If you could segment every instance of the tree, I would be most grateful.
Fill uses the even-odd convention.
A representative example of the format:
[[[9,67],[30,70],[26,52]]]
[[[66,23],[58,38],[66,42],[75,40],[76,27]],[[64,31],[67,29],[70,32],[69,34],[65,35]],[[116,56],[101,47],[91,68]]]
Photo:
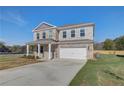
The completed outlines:
[[[114,40],[116,49],[119,50],[124,50],[124,36],[120,36],[122,37],[117,38]]]
[[[103,47],[104,43],[102,42],[98,42],[100,43],[95,42],[94,45],[94,49],[97,50],[103,50]]]
[[[21,47],[21,51],[22,53],[26,53],[26,46],[24,45],[22,46]]]
[[[108,39],[107,38],[104,42],[103,48],[106,50],[112,50],[116,48],[114,47],[115,45],[113,41],[114,40]]]
[[[26,46],[24,45],[20,46],[22,45],[14,45],[12,46],[8,46],[9,48],[12,52],[13,53],[23,53],[21,54],[26,53]]]
[[[5,46],[5,43],[0,41],[0,52],[11,52],[8,47]]]
[[[19,45],[14,45],[10,47],[12,48],[11,49],[12,53],[21,53],[21,46]]]

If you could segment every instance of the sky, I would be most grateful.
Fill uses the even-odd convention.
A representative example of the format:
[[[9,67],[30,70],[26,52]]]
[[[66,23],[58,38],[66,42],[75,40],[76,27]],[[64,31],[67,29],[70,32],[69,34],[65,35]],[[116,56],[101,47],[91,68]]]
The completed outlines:
[[[103,6],[105,7],[97,6],[98,7],[92,6],[77,6],[79,7],[73,6],[66,7],[64,6],[55,6],[57,7],[49,6],[25,6],[19,6],[21,7],[16,6],[14,7],[0,6],[0,41],[4,41],[7,45],[22,45],[26,43],[27,42],[33,41],[33,34],[32,30],[40,23],[44,21],[57,26],[61,26],[67,24],[74,24],[86,22],[91,22],[95,23],[95,32],[94,41],[97,42],[101,42],[108,38],[113,39],[119,36],[120,36],[124,35],[124,7],[118,6],[120,7],[115,7]]]

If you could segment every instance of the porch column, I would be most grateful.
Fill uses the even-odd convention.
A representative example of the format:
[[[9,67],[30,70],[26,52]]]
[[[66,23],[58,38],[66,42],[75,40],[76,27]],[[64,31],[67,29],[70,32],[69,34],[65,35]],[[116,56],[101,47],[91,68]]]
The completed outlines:
[[[38,58],[40,55],[40,43],[38,43]]]
[[[29,56],[29,45],[27,43],[26,48],[27,52],[26,50],[26,56]]]
[[[48,48],[49,52],[49,59],[51,59],[51,44],[49,42],[49,50]]]

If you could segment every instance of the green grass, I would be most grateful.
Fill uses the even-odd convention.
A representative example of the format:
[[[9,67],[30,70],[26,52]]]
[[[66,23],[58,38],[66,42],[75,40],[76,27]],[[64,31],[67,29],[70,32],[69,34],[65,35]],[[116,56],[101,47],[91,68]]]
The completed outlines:
[[[23,55],[15,55],[17,54],[13,55],[11,54],[9,55],[0,55],[0,62],[2,62],[13,61],[21,57]]]
[[[92,86],[103,85],[104,86],[108,85],[106,86],[113,85],[124,85],[124,58],[115,56],[116,55],[101,55],[99,56],[101,57],[96,60],[89,60],[85,66],[81,69],[71,82],[70,85],[77,86],[81,85],[88,86]]]

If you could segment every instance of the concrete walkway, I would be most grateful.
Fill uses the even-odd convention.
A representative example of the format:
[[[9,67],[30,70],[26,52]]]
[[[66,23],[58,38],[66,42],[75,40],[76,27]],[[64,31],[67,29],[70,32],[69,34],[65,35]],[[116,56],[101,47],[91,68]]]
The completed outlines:
[[[86,62],[75,60],[71,61],[73,60],[55,60],[53,61],[45,62],[33,64],[15,68],[5,70],[1,70],[0,73],[0,85],[2,86],[6,85],[4,86],[49,86],[53,85],[54,86],[58,86],[69,85],[70,82],[76,74],[80,69]]]

